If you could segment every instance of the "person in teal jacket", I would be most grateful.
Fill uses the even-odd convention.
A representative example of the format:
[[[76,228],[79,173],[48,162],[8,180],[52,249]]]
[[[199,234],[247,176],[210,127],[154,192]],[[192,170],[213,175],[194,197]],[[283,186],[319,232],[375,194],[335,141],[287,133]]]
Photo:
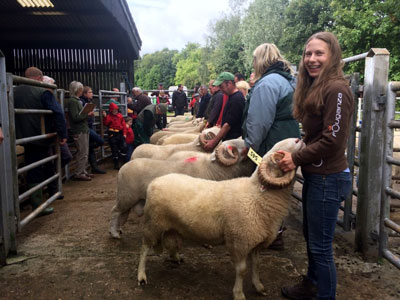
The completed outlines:
[[[287,138],[300,138],[300,131],[298,122],[292,117],[292,102],[295,86],[295,82],[289,62],[282,57],[279,50],[274,44],[265,43],[260,45],[254,50],[253,55],[254,79],[255,83],[249,94],[244,113],[244,118],[242,126],[243,137],[246,147],[244,151],[248,151],[250,147],[262,157],[266,153],[278,142]],[[283,246],[282,232],[284,228],[283,225],[276,239],[270,246],[271,249],[282,250]]]
[[[246,104],[243,125],[243,137],[247,148],[251,148],[262,156],[272,148],[274,144],[284,139],[292,137],[300,137],[300,132],[298,122],[292,117],[292,99],[295,87],[295,82],[290,65],[281,55],[279,49],[273,44],[266,43],[259,45],[253,52],[254,60],[253,62],[255,86],[250,90],[249,99]]]

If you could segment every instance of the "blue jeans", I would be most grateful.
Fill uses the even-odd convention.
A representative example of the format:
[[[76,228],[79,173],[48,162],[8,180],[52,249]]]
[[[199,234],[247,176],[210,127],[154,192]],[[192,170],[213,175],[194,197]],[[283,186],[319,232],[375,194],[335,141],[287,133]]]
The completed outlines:
[[[307,244],[308,266],[308,270],[307,277],[318,286],[317,299],[335,299],[336,291],[336,270],[333,258],[333,251],[332,246],[337,218],[341,202],[348,196],[351,190],[352,186],[350,173],[344,172],[326,175],[313,174],[303,171],[304,183],[302,192],[303,202],[303,233]]]

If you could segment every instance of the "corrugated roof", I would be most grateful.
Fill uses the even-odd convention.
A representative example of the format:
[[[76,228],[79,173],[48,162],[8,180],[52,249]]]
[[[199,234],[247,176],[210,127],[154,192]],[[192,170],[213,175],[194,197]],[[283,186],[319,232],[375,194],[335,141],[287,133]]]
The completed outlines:
[[[54,5],[54,8],[24,8],[15,0],[0,0],[0,49],[5,47],[20,48],[87,48],[116,49],[120,55],[134,59],[138,58],[142,42],[125,0],[51,0]]]

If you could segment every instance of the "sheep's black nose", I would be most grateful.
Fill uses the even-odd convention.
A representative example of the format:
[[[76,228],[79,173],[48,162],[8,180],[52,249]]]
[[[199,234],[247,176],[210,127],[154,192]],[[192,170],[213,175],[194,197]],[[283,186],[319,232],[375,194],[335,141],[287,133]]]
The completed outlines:
[[[299,138],[296,138],[295,143],[297,143],[301,140]]]

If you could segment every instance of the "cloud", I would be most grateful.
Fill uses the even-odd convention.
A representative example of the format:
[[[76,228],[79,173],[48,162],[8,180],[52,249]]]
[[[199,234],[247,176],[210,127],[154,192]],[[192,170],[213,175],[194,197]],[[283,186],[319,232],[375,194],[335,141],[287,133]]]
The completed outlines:
[[[208,30],[208,26],[211,20],[217,19],[229,11],[228,0],[204,0],[200,1],[190,0],[127,0],[133,18],[138,29],[142,42],[142,48],[140,55],[157,51],[165,48],[182,50],[188,42],[197,42],[204,46],[206,34],[209,34]]]

